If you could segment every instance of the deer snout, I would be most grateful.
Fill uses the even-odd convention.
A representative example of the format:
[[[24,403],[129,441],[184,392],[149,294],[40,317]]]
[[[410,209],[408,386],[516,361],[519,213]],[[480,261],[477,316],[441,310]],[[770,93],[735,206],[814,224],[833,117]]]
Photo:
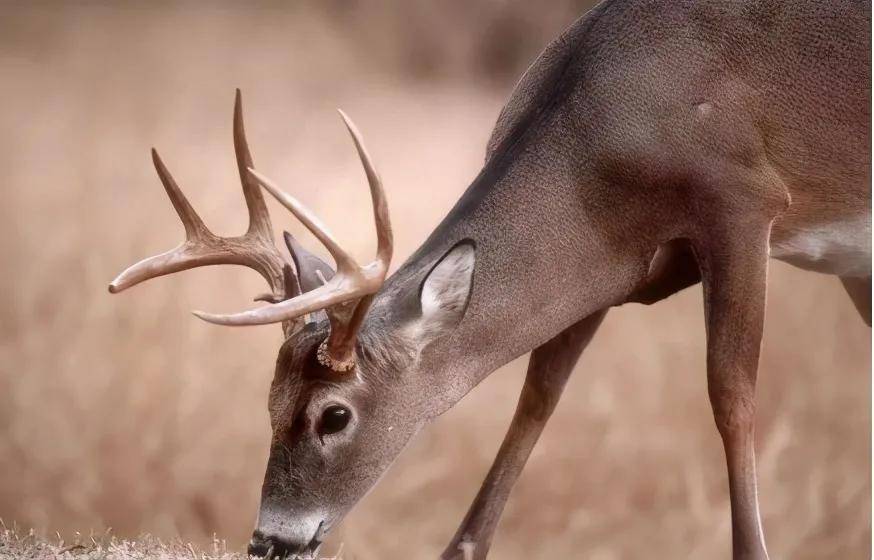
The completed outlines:
[[[280,558],[291,560],[304,559],[311,559],[318,549],[321,543],[317,535],[294,540],[275,535],[266,535],[256,530],[253,534],[247,550],[248,555],[259,558],[275,559]]]
[[[324,536],[324,523],[316,519],[304,519],[292,521],[284,519],[277,522],[259,523],[258,527],[254,532],[248,547],[248,555],[257,557],[299,559],[305,559],[312,558],[322,543]]]

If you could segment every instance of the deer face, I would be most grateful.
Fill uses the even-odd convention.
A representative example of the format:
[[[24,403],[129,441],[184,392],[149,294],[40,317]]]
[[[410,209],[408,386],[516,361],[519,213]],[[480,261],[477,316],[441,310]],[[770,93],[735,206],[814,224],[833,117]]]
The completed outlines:
[[[320,363],[317,350],[331,329],[326,321],[310,324],[287,340],[281,349],[269,399],[269,408],[273,434],[256,529],[249,547],[249,555],[314,555],[324,536],[377,481],[429,416],[428,402],[422,400],[421,381],[429,377],[417,369],[417,355],[431,342],[454,328],[463,316],[470,293],[475,253],[471,244],[461,244],[444,256],[414,293],[402,312],[391,321],[381,319],[365,325],[358,339],[354,370],[338,373]]]
[[[250,555],[266,555],[271,548],[276,555],[314,553],[324,536],[375,483],[420,426],[420,422],[410,417],[402,399],[401,383],[389,388],[373,378],[387,372],[361,371],[367,367],[359,363],[354,371],[339,375],[322,366],[316,358],[317,347],[327,333],[323,325],[306,331],[286,342],[281,351],[269,399],[272,439],[256,529],[249,548]],[[394,370],[389,376],[403,374]]]

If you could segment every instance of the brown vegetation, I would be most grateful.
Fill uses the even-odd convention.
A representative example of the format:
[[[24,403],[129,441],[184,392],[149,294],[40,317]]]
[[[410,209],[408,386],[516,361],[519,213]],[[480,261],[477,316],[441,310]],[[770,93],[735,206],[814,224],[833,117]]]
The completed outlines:
[[[214,537],[209,546],[201,547],[175,539],[167,541],[148,535],[142,535],[134,540],[118,538],[107,531],[98,534],[92,533],[85,535],[74,533],[69,540],[65,540],[58,532],[53,539],[48,539],[32,530],[25,532],[16,526],[8,527],[0,520],[0,560],[9,560],[27,558],[33,560],[229,560],[248,560],[248,556],[242,552],[230,550],[226,542]],[[332,558],[326,557],[323,560],[341,560],[340,556],[336,555]]]
[[[148,159],[153,144],[206,220],[219,233],[242,232],[246,218],[234,168],[230,123],[234,88],[242,87],[249,135],[257,166],[318,211],[357,257],[373,255],[368,193],[354,152],[333,107],[342,106],[358,123],[384,178],[397,230],[396,267],[436,225],[478,170],[491,126],[515,78],[540,47],[574,17],[574,2],[561,1],[553,11],[528,2],[318,2],[254,7],[40,7],[4,7],[0,24],[0,163],[4,172],[0,251],[5,270],[0,287],[0,517],[66,537],[111,526],[123,538],[144,532],[208,544],[214,532],[228,539],[232,550],[241,546],[252,529],[269,438],[265,401],[280,328],[223,329],[193,319],[188,309],[235,310],[264,288],[252,271],[207,269],[149,283],[117,297],[106,294],[107,282],[132,259],[174,246],[183,235]],[[612,312],[582,362],[510,501],[494,547],[494,558],[726,558],[731,544],[723,456],[706,397],[700,287],[651,308],[631,305]],[[764,523],[775,558],[866,558],[870,536],[870,336],[836,280],[774,264],[760,380],[758,441]],[[326,547],[332,553],[342,541],[349,558],[434,558],[451,535],[478,487],[512,413],[525,366],[521,359],[500,370],[415,441],[378,488],[357,507]],[[292,219],[272,205],[275,222],[321,249]]]

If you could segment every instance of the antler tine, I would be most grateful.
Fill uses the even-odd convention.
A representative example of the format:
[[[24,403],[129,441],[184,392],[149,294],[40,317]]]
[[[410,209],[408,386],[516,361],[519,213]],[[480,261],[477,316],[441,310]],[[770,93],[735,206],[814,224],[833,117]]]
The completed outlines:
[[[393,236],[386,198],[379,176],[373,165],[362,139],[360,131],[344,111],[337,109],[353,140],[365,171],[370,189],[378,243],[377,252],[377,260],[381,262],[387,271],[393,254]]]
[[[249,223],[247,235],[257,236],[266,241],[273,243],[274,239],[270,217],[261,191],[257,182],[249,175],[248,170],[254,167],[253,160],[248,145],[245,133],[242,108],[241,91],[236,88],[233,122],[233,133],[235,152],[241,183],[249,214]]]
[[[116,293],[148,279],[199,266],[197,247],[201,246],[215,237],[208,229],[185,196],[159,156],[157,150],[153,148],[151,152],[154,165],[167,194],[185,229],[186,241],[173,250],[147,258],[129,267],[116,277],[109,285],[109,293]]]
[[[205,225],[200,217],[191,205],[166,167],[160,157],[156,149],[152,148],[151,152],[154,166],[168,196],[185,228],[186,238],[190,240],[202,238],[211,234]]]
[[[316,215],[296,199],[279,188],[267,177],[250,168],[249,173],[273,196],[284,206],[292,212],[325,246],[334,258],[339,270],[349,270],[359,267],[354,260],[339,244],[327,228]]]

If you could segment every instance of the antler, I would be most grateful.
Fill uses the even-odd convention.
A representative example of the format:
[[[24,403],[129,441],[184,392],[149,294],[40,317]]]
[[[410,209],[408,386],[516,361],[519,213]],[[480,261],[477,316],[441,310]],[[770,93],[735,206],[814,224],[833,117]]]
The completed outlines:
[[[259,272],[267,281],[275,299],[283,299],[296,296],[299,292],[297,279],[291,267],[275,247],[269,214],[258,184],[249,173],[253,163],[245,136],[242,113],[241,94],[238,88],[235,100],[233,135],[237,162],[249,216],[249,225],[245,235],[234,237],[221,237],[214,234],[208,229],[182,192],[154,149],[152,153],[154,165],[167,193],[185,229],[186,238],[184,242],[171,251],[144,259],[125,270],[109,285],[109,292],[116,293],[149,279],[201,266],[228,264],[247,266]],[[292,328],[289,322],[284,327],[287,333]]]
[[[364,266],[359,265],[337,242],[333,236],[314,214],[297,200],[277,187],[272,181],[250,168],[249,173],[269,192],[298,218],[325,246],[336,261],[337,273],[318,288],[281,302],[231,315],[217,315],[195,311],[196,316],[213,323],[234,326],[255,325],[287,321],[321,309],[327,312],[331,326],[330,336],[319,347],[318,360],[335,371],[349,371],[354,365],[354,345],[358,328],[366,313],[372,297],[382,286],[390,263],[393,249],[393,240],[387,204],[381,182],[364,147],[360,133],[345,113],[339,111],[354,141],[369,183],[377,232],[378,246],[375,260]]]

